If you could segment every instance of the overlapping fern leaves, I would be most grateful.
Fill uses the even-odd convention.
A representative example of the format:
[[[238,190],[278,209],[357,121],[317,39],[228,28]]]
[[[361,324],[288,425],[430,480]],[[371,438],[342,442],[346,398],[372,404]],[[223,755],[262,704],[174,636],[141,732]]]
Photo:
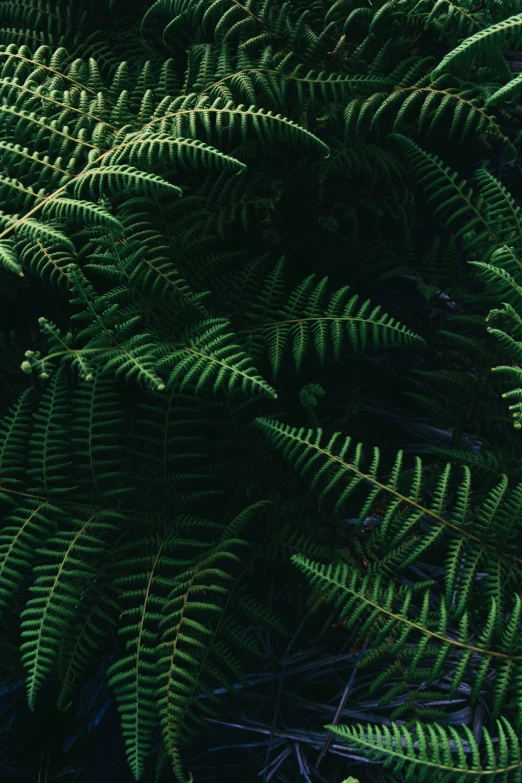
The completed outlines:
[[[112,655],[106,675],[119,709],[128,762],[136,781],[148,773],[150,750],[159,743],[177,781],[190,780],[184,755],[191,739],[221,715],[254,667],[276,665],[279,639],[297,639],[306,617],[297,598],[305,575],[314,611],[333,602],[339,620],[324,638],[334,648],[349,632],[365,644],[358,670],[369,673],[384,723],[327,727],[349,745],[348,756],[383,762],[383,780],[521,780],[522,681],[520,631],[520,453],[501,394],[521,427],[520,350],[522,331],[520,206],[489,165],[492,148],[511,166],[517,155],[516,125],[520,79],[512,76],[501,53],[519,46],[522,17],[519,2],[474,3],[338,0],[334,3],[174,0],[45,4],[6,1],[0,11],[0,329],[8,358],[0,434],[0,607],[20,606],[21,659],[32,710],[48,677],[59,675],[58,707],[71,710],[81,684]],[[430,454],[425,442],[390,450],[377,424],[377,447],[364,426],[364,412],[391,409],[407,400],[423,407],[436,427],[451,427],[451,447]],[[302,758],[296,739],[270,772],[273,780],[319,766]],[[471,182],[454,167],[463,158],[474,173]],[[453,702],[464,704],[465,720],[454,719]],[[512,364],[498,365],[497,347]]]

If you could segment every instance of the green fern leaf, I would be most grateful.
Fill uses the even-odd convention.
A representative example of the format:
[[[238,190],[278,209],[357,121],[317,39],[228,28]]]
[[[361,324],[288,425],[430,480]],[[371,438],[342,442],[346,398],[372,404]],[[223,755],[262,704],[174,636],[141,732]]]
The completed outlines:
[[[364,352],[369,339],[377,349],[392,343],[401,344],[426,343],[423,339],[389,316],[380,313],[380,306],[372,308],[369,299],[359,304],[357,295],[349,297],[349,287],[345,286],[332,294],[328,301],[326,297],[328,277],[323,278],[315,284],[315,274],[308,277],[288,295],[284,290],[282,274],[284,256],[268,276],[257,302],[253,303],[247,314],[248,320],[254,322],[254,326],[244,331],[247,342],[259,333],[266,346],[274,377],[276,379],[290,343],[297,371],[299,370],[312,342],[322,366],[325,360],[327,347],[331,343],[335,360],[339,360],[346,336],[353,352]]]
[[[364,727],[360,724],[349,726],[327,725],[326,729],[373,760],[384,760],[384,766],[398,773],[405,772],[407,781],[426,783],[435,779],[441,783],[467,783],[480,779],[495,782],[515,783],[520,777],[522,767],[520,742],[514,729],[506,720],[497,721],[498,741],[497,752],[488,731],[483,727],[484,750],[481,755],[477,742],[467,725],[462,727],[463,738],[453,726],[445,727],[439,724],[429,724],[425,726],[416,721],[414,733],[405,726],[392,723],[391,727],[370,725]]]
[[[0,265],[4,267],[4,269],[21,277],[24,276],[23,268],[20,263],[18,255],[16,252],[13,241],[8,239],[0,241]]]
[[[33,569],[37,575],[35,583],[30,589],[30,598],[21,615],[22,643],[20,648],[22,661],[27,671],[27,692],[29,707],[34,710],[37,695],[45,679],[51,671],[57,656],[60,637],[67,627],[67,618],[74,616],[74,603],[80,599],[82,582],[97,575],[96,565],[108,550],[109,540],[103,538],[117,530],[109,518],[104,520],[102,513],[98,512],[90,519],[82,521],[76,520],[68,525],[69,529],[63,529],[45,541],[45,547],[37,550],[40,561]]]
[[[89,198],[93,200],[101,198],[106,194],[110,196],[128,195],[141,195],[153,197],[157,194],[182,195],[182,189],[170,183],[159,175],[141,171],[129,165],[104,164],[103,167],[86,169],[79,177],[75,179],[73,192],[75,199],[79,200],[86,191]]]
[[[515,48],[522,40],[522,14],[519,13],[477,32],[473,35],[467,38],[458,46],[446,55],[431,73],[432,82],[449,66],[457,65],[462,66],[469,65],[476,56],[482,52],[500,51],[506,48]]]
[[[231,393],[240,388],[244,393],[261,394],[276,399],[278,394],[256,371],[249,357],[242,348],[233,341],[234,337],[229,331],[230,325],[226,319],[208,319],[186,331],[186,344],[159,362],[159,369],[172,367],[167,385],[168,389],[177,384],[182,391],[188,385],[193,385],[196,391],[211,385],[215,394],[223,386]]]

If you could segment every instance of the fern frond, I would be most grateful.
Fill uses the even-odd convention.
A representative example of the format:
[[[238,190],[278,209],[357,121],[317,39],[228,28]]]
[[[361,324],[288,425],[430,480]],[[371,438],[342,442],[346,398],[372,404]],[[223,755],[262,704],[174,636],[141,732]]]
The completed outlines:
[[[501,318],[507,326],[503,330],[489,325],[487,331],[497,339],[508,357],[514,361],[512,366],[500,365],[491,369],[495,372],[515,382],[522,382],[522,370],[518,365],[521,358],[520,343],[522,336],[522,288],[516,281],[520,274],[520,263],[514,249],[509,247],[502,247],[491,256],[491,264],[485,264],[478,262],[472,262],[488,285],[506,300],[500,309],[491,310],[485,321],[490,322],[497,318]],[[502,395],[504,399],[516,400],[509,408],[514,420],[513,424],[516,429],[522,428],[522,388],[516,387]]]
[[[125,141],[127,145],[132,140],[132,144],[138,144],[146,137],[152,125],[158,125],[158,133],[168,133],[172,138],[191,137],[196,133],[203,133],[205,143],[211,144],[213,135],[217,136],[219,143],[223,145],[225,129],[229,140],[233,139],[238,130],[242,141],[247,141],[247,132],[253,130],[261,141],[279,140],[283,142],[309,144],[328,155],[330,151],[328,145],[314,134],[278,113],[274,115],[271,111],[257,109],[253,104],[248,107],[242,104],[237,105],[234,101],[217,98],[212,101],[207,95],[198,96],[195,92],[175,98],[168,107],[164,117],[155,118],[145,125],[142,130],[129,133]]]
[[[107,295],[99,296],[76,265],[72,264],[67,269],[73,305],[85,308],[71,317],[81,320],[89,320],[89,324],[76,335],[77,341],[87,340],[84,347],[77,349],[72,347],[73,332],[63,336],[57,326],[43,317],[39,319],[40,328],[48,338],[53,351],[41,360],[39,352],[27,351],[22,369],[29,373],[34,369],[44,378],[48,378],[55,360],[67,361],[77,368],[81,377],[89,381],[93,378],[96,364],[102,356],[105,360],[105,371],[114,372],[116,376],[123,374],[128,378],[133,377],[150,388],[161,390],[165,388],[164,381],[154,372],[160,355],[150,335],[144,332],[132,334],[137,323],[141,320],[138,315],[123,320],[118,304],[110,304]]]
[[[230,331],[229,322],[225,319],[209,319],[188,330],[182,339],[182,345],[159,362],[158,369],[171,370],[166,388],[171,388],[177,384],[182,391],[187,385],[192,385],[196,392],[206,385],[211,385],[215,393],[224,386],[231,394],[238,388],[245,393],[260,394],[276,399],[278,394],[257,372],[249,356],[234,340],[234,336]]]
[[[416,120],[418,132],[425,130],[429,136],[437,129],[441,132],[444,127],[449,139],[458,138],[459,143],[463,143],[472,131],[485,133],[504,144],[511,146],[509,139],[505,136],[496,118],[488,114],[482,106],[482,90],[475,85],[458,83],[444,72],[437,80],[430,79],[431,75],[427,74],[416,80],[405,79],[387,91],[377,91],[363,102],[358,98],[353,100],[353,108],[349,103],[345,110],[346,132],[361,136],[363,127],[371,131],[383,124],[389,115],[393,120],[392,132],[400,131],[401,127],[408,127],[412,119]],[[431,63],[425,62],[426,67]]]
[[[483,247],[487,246],[486,253],[491,254],[491,247],[499,247],[502,242],[488,223],[485,216],[474,202],[472,188],[464,181],[459,181],[457,174],[444,164],[438,156],[424,151],[414,142],[408,138],[399,134],[393,134],[393,138],[405,156],[410,161],[416,172],[418,184],[424,186],[423,191],[427,196],[427,203],[435,202],[434,216],[440,213],[450,215],[445,220],[445,225],[455,238],[461,239],[465,245],[466,252],[484,252]]]
[[[483,731],[484,749],[482,754],[471,730],[465,726],[461,727],[463,736],[452,726],[445,727],[437,723],[424,726],[416,721],[415,731],[392,722],[390,729],[386,725],[348,726],[327,725],[326,729],[352,746],[368,755],[373,760],[384,760],[384,767],[399,773],[405,770],[406,780],[426,783],[435,778],[442,783],[466,783],[480,779],[495,782],[514,783],[519,780],[522,766],[520,742],[514,729],[508,720],[497,720],[498,744],[493,744],[493,739],[484,726]]]
[[[121,229],[121,225],[118,219],[113,216],[104,206],[83,200],[77,199],[73,199],[62,196],[53,197],[45,202],[42,211],[42,217],[55,216],[62,220],[90,223],[94,225],[106,228]],[[28,221],[26,219],[19,225],[23,225]]]
[[[455,694],[467,673],[474,678],[472,703],[476,702],[481,689],[485,686],[488,673],[496,669],[495,702],[495,716],[499,716],[509,694],[519,703],[522,696],[520,677],[522,670],[522,647],[514,629],[520,615],[521,603],[517,595],[512,617],[499,633],[498,628],[502,621],[494,601],[491,603],[485,631],[475,640],[470,633],[470,615],[465,611],[460,617],[452,616],[451,605],[441,598],[435,615],[431,610],[431,590],[423,591],[419,609],[410,610],[414,597],[414,587],[397,588],[392,580],[385,582],[382,572],[361,577],[348,563],[316,564],[299,554],[292,556],[292,561],[307,577],[311,586],[310,604],[321,598],[339,610],[339,622],[349,628],[354,628],[372,641],[372,652],[357,665],[361,667],[373,666],[380,658],[389,659],[415,646],[407,664],[403,664],[404,674],[407,679],[416,677],[422,664],[427,664],[427,668],[422,668],[422,677],[430,686],[442,676],[449,656],[459,653],[458,663],[451,677],[450,695]]]
[[[147,167],[160,166],[187,169],[202,167],[206,169],[225,169],[239,173],[247,168],[246,164],[208,144],[196,139],[180,137],[172,138],[170,134],[151,131],[140,135],[139,139],[128,142],[123,141],[105,157],[104,166],[112,167],[116,163],[120,164],[128,158],[128,163],[132,166]]]
[[[201,723],[204,715],[213,714],[216,700],[212,685],[219,683],[232,690],[234,681],[244,682],[244,673],[239,657],[239,650],[251,650],[256,645],[248,636],[239,618],[256,616],[284,631],[273,615],[246,593],[239,582],[244,569],[241,557],[235,551],[247,547],[247,542],[239,536],[261,511],[265,504],[255,504],[242,512],[225,527],[216,525],[207,520],[182,517],[162,532],[125,544],[118,554],[122,574],[115,580],[123,593],[124,609],[120,634],[126,641],[127,655],[112,664],[109,671],[110,681],[116,692],[129,761],[136,780],[140,776],[154,729],[160,721],[164,741],[172,760],[178,758],[178,746]],[[217,531],[220,535],[212,542],[208,537]],[[201,534],[207,535],[207,541],[200,539]]]
[[[325,360],[327,347],[331,343],[335,360],[339,360],[346,334],[352,352],[364,352],[369,338],[376,348],[386,346],[390,343],[403,344],[426,344],[423,339],[388,315],[380,313],[380,305],[372,308],[369,299],[358,305],[358,295],[349,296],[350,287],[346,286],[333,293],[327,300],[327,276],[315,284],[315,274],[308,277],[288,295],[283,288],[283,257],[268,276],[256,302],[251,305],[246,317],[255,325],[244,331],[248,343],[258,335],[265,344],[275,379],[284,360],[290,343],[297,371],[300,367],[312,341],[322,366]]]
[[[516,48],[522,41],[522,14],[519,13],[477,32],[464,40],[461,44],[446,55],[431,73],[432,82],[449,66],[469,66],[479,54],[492,56],[496,52],[508,48]]]
[[[39,561],[33,568],[37,575],[35,583],[29,589],[31,597],[21,615],[21,625],[22,643],[20,648],[22,661],[27,671],[27,692],[29,707],[34,710],[36,697],[45,679],[49,674],[57,657],[59,641],[67,626],[67,617],[74,616],[74,603],[80,599],[81,583],[97,575],[97,565],[108,551],[111,536],[117,529],[110,515],[104,519],[99,511],[88,520],[70,520],[68,526],[45,540],[45,547],[37,550]]]
[[[272,443],[298,469],[301,476],[311,477],[311,489],[318,489],[322,498],[334,493],[337,497],[333,512],[341,511],[345,503],[357,488],[367,488],[367,496],[357,517],[359,526],[379,498],[389,497],[389,504],[379,531],[381,538],[385,537],[388,550],[397,545],[414,531],[421,520],[430,525],[430,532],[418,540],[417,546],[402,565],[411,563],[444,534],[451,532],[468,540],[471,547],[477,547],[482,553],[485,549],[510,563],[515,556],[516,546],[512,525],[516,523],[513,516],[506,532],[504,513],[510,516],[509,508],[498,505],[507,490],[507,482],[504,476],[487,497],[477,515],[478,525],[471,533],[468,517],[468,504],[464,504],[458,499],[448,520],[445,508],[448,499],[451,465],[447,465],[441,473],[429,504],[423,501],[423,488],[424,480],[421,460],[417,456],[412,473],[403,471],[403,451],[398,451],[387,482],[379,478],[380,450],[374,446],[370,459],[361,443],[353,445],[350,437],[343,439],[338,431],[326,443],[321,429],[294,428],[272,419],[260,417],[255,423]],[[465,470],[461,490],[469,499],[469,474]]]
[[[29,438],[32,428],[32,416],[35,405],[34,389],[25,389],[0,423],[0,498],[5,499],[1,488],[16,488],[22,484],[25,470],[24,450]]]
[[[439,32],[439,39],[449,39],[453,43],[468,37],[485,27],[484,17],[468,8],[451,0],[437,0],[433,3],[429,0],[419,0],[412,8],[408,8],[408,12],[412,19],[418,19],[422,24],[424,29],[431,25]]]
[[[130,165],[105,164],[101,167],[88,169],[75,179],[73,191],[75,199],[80,200],[87,190],[87,195],[93,200],[101,198],[105,195],[113,196],[124,195],[143,195],[153,197],[157,194],[182,195],[182,189],[170,183],[159,175],[141,171]]]
[[[74,695],[98,663],[102,653],[107,647],[107,643],[111,636],[111,628],[117,624],[119,604],[111,594],[111,586],[99,582],[101,578],[97,576],[87,583],[79,598],[79,603],[75,605],[75,617],[70,619],[61,639],[57,663],[57,669],[62,685],[57,704],[59,710],[66,711],[70,708]]]
[[[0,241],[0,264],[8,271],[22,277],[24,276],[23,268],[20,262],[18,254],[16,252],[13,241],[8,239]]]
[[[519,94],[522,89],[522,74],[520,74],[509,81],[507,84],[496,90],[488,97],[485,104],[485,108],[495,107],[509,101],[513,101]]]
[[[3,526],[0,532],[0,609],[5,610],[17,590],[25,575],[34,565],[37,560],[37,549],[56,530],[57,522],[62,516],[62,510],[47,501],[32,500],[27,499],[25,503],[19,505],[17,509],[4,517]]]

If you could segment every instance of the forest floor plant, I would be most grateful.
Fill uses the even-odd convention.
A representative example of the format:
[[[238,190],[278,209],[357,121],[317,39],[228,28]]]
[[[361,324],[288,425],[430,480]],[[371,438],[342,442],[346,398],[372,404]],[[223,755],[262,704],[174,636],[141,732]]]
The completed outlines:
[[[41,779],[93,780],[84,769],[58,768],[58,758],[100,721],[112,700],[117,706],[128,765],[119,780],[198,781],[513,783],[522,781],[522,447],[522,219],[520,182],[522,4],[521,0],[243,0],[6,0],[0,4],[0,606],[3,611],[4,700],[22,693],[37,716],[45,687],[74,729],[36,762]]]

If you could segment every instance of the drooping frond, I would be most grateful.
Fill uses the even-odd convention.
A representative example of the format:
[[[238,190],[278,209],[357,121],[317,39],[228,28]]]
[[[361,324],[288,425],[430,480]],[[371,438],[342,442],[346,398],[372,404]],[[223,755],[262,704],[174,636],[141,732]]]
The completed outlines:
[[[522,14],[518,13],[475,33],[466,39],[458,46],[445,56],[431,74],[432,82],[445,69],[457,67],[463,67],[473,62],[473,58],[480,54],[492,56],[495,52],[507,48],[517,48],[522,40]]]

